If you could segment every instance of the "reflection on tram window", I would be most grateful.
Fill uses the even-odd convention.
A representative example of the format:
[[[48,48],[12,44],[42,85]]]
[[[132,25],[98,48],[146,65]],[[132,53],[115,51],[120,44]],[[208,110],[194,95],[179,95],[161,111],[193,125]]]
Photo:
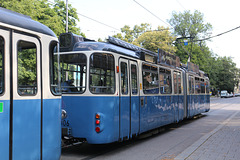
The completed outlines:
[[[159,92],[159,87],[158,74],[158,70],[156,66],[152,66],[148,64],[143,64],[142,68],[143,72],[143,92],[146,94],[158,94]]]
[[[61,84],[62,92],[65,93],[82,93],[85,91],[86,87],[86,67],[87,59],[85,55],[81,53],[77,54],[68,54],[62,55],[60,60],[61,68]]]
[[[137,70],[137,66],[133,64],[131,64],[131,80],[132,94],[135,95],[138,93],[138,83]]]
[[[111,94],[115,93],[115,68],[114,59],[113,55],[104,53],[93,53],[90,58],[90,78],[89,76],[90,81],[89,84],[90,82],[89,88],[92,93],[97,94]]]
[[[4,60],[3,62],[4,58],[3,59],[4,55],[4,40],[1,36],[0,38],[0,94],[2,94],[4,90],[4,66],[3,68],[4,64]]]
[[[121,63],[121,90],[122,88],[121,93],[126,95],[127,93],[128,95],[128,74],[127,69],[128,71],[127,64],[128,63],[122,62]]]
[[[178,73],[178,94],[181,94],[182,92],[181,79],[181,73]]]
[[[19,95],[35,95],[37,92],[37,62],[36,64],[37,49],[35,44],[31,42],[21,41],[19,41],[18,44],[18,91]]]
[[[195,77],[195,94],[197,94],[201,93],[201,83],[199,78],[197,77]]]
[[[177,73],[175,71],[173,76],[174,88],[174,94],[177,94],[178,93],[177,86]]]
[[[163,94],[171,94],[172,92],[172,85],[171,74],[171,70],[163,69],[164,68],[159,68],[159,77],[160,89],[160,93]]]
[[[200,82],[201,84],[201,93],[205,94],[205,84],[204,79],[199,80],[202,82]]]
[[[210,90],[210,82],[208,80],[206,83],[206,93],[209,94]]]
[[[189,78],[189,94],[194,94],[194,78],[191,76],[187,77]]]

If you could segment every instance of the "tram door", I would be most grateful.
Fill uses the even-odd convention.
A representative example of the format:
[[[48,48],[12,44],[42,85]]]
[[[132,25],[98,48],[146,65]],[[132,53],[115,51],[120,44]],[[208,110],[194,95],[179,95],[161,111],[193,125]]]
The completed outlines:
[[[120,110],[120,115],[119,120],[120,118],[119,124],[120,122],[120,137],[121,139],[128,138],[135,134],[139,133],[139,100],[138,79],[138,70],[137,63],[133,61],[131,61],[124,59],[120,59],[119,63],[120,69],[120,79],[119,77],[120,83]]]
[[[174,95],[175,93],[173,101],[174,103],[174,113],[175,111],[174,115],[175,115],[174,117],[176,118],[174,118],[177,123],[179,120],[179,114],[180,104],[179,100],[180,98],[179,94],[181,94],[181,84],[180,73],[176,72],[173,72],[174,89]]]
[[[9,151],[10,131],[10,78],[9,71],[10,73],[9,60],[9,50],[10,32],[6,30],[0,29],[0,155],[0,159],[7,160],[9,159]]]
[[[13,32],[12,37],[12,54],[11,64],[12,73],[10,75],[10,90],[11,103],[10,108],[11,108],[10,127],[10,150],[12,153],[12,160],[21,159],[41,159],[42,145],[41,140],[42,142],[41,134],[42,136],[41,118],[42,114],[41,103],[42,94],[41,96],[42,88],[41,89],[40,59],[40,44],[37,38]]]

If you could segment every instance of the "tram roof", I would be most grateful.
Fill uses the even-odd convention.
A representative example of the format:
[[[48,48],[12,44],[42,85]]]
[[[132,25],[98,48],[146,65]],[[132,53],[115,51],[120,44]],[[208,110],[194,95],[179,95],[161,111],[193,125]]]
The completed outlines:
[[[46,26],[38,22],[31,19],[30,17],[16,12],[3,8],[0,7],[0,22],[15,26],[26,29],[41,33],[52,36],[56,37],[55,33],[49,28]]]
[[[101,42],[88,42],[84,41],[86,42],[79,42],[74,45],[73,50],[74,51],[94,51],[92,50],[99,51],[108,51],[113,52],[124,55],[133,57],[139,59],[140,59],[140,54],[134,51],[117,46],[109,43]]]

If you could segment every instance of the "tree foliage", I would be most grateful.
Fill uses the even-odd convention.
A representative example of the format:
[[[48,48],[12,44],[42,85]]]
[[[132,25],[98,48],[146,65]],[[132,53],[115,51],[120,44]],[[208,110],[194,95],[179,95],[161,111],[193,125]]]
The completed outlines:
[[[182,37],[191,37],[191,39],[196,39],[200,38],[200,34],[202,36],[206,36],[208,33],[208,31],[211,31],[212,27],[213,26],[209,23],[204,24],[204,20],[203,15],[202,13],[196,10],[192,15],[190,12],[191,11],[184,11],[183,13],[179,13],[173,12],[172,14],[172,18],[169,20],[168,21],[174,28],[174,32],[176,35],[180,35]]]
[[[198,67],[209,75],[211,86],[212,89],[216,90],[228,90],[228,92],[234,92],[234,87],[238,82],[236,79],[236,75],[239,75],[239,69],[237,69],[235,64],[230,57],[219,57],[213,54],[207,46],[205,42],[201,41],[195,41],[207,35],[209,31],[211,31],[212,27],[210,23],[205,23],[203,19],[203,14],[196,10],[192,15],[189,10],[182,13],[173,12],[172,16],[169,22],[174,28],[174,34],[181,38],[177,38],[175,45],[176,45],[177,49],[176,55],[179,56],[182,62],[185,63],[189,60],[190,56],[190,61],[200,66]],[[183,45],[183,40],[188,40],[188,45]]]
[[[34,20],[46,25],[58,36],[65,32],[66,16],[66,6],[63,0],[55,0],[55,3],[50,3],[46,0],[0,0],[0,6],[7,9],[23,14],[29,16]],[[31,57],[35,55],[29,50],[25,50],[27,51],[22,51],[18,53],[19,58],[18,61],[18,79],[20,84],[29,84],[33,85],[36,78],[36,57]],[[80,34],[80,28],[77,27],[77,22],[79,20],[76,9],[69,4],[69,11],[68,9],[69,15],[68,20],[69,32],[72,32],[76,34]]]
[[[52,30],[53,30],[56,35],[59,36],[60,34],[65,32],[66,16],[66,6],[63,0],[55,0],[54,4],[50,3],[46,0],[24,0],[18,1],[20,0],[0,0],[0,6],[7,9],[26,15],[30,16],[32,19],[37,21],[47,26]],[[72,32],[76,34],[80,34],[85,35],[80,32],[80,28],[77,25],[77,21],[79,21],[79,19],[75,8],[73,8],[70,3],[69,6],[69,19],[68,24],[69,28],[69,32]]]
[[[143,33],[147,31],[150,31],[151,29],[151,25],[147,23],[143,23],[141,24],[139,25],[141,26],[135,25],[132,30],[131,27],[127,25],[125,25],[122,29],[121,27],[121,32],[123,33],[118,33],[115,35],[113,37],[123,40],[127,42],[131,43],[136,39]]]
[[[142,23],[140,26],[136,25],[135,25],[132,30],[131,27],[126,25],[122,28],[121,29],[122,34],[121,32],[113,36],[116,38],[118,38],[125,41],[129,43],[132,43],[141,47],[152,51],[157,53],[159,48],[165,51],[173,53],[173,55],[176,50],[176,47],[172,45],[172,43],[175,39],[175,37],[171,35],[171,34],[168,28],[161,27],[159,26],[157,30],[152,31],[151,29],[151,25],[146,23]]]
[[[159,48],[165,51],[170,53],[175,54],[176,50],[176,48],[172,43],[175,39],[176,38],[172,36],[169,30],[163,27],[158,27],[158,29],[154,31],[145,32],[136,39],[135,39],[133,43],[139,46],[157,53]]]

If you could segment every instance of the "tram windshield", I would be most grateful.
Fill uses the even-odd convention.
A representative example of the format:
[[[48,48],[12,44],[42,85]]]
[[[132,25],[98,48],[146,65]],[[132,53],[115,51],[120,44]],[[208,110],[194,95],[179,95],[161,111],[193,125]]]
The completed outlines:
[[[62,93],[82,93],[85,91],[86,87],[86,67],[87,59],[85,54],[79,53],[78,54],[74,53],[75,54],[64,54],[60,56],[60,60],[61,76],[61,85]]]
[[[114,59],[113,55],[104,53],[93,53],[90,58],[90,82],[89,80],[90,85],[89,88],[92,93],[97,94],[111,94],[115,93],[115,68]]]

